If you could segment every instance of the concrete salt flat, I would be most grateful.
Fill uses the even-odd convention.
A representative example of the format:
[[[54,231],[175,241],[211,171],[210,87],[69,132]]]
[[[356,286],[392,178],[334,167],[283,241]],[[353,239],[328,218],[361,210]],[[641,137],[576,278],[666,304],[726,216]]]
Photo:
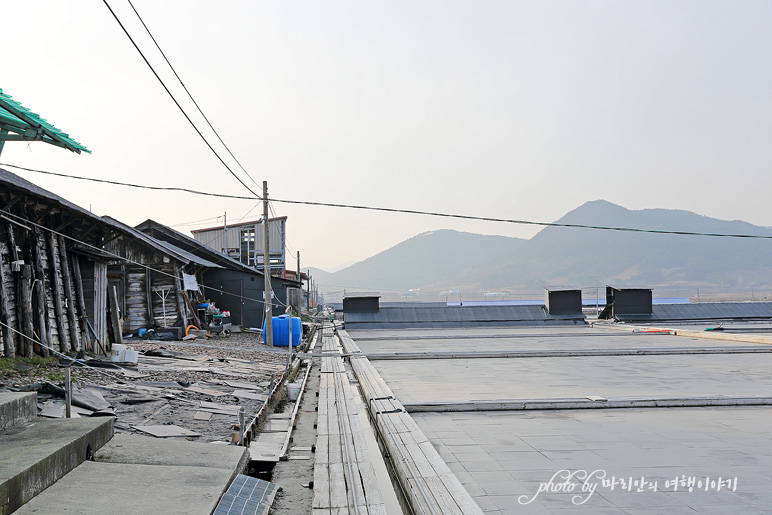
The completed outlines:
[[[584,334],[599,333],[607,330],[595,329],[587,325],[572,325],[568,326],[555,326],[547,327],[543,326],[499,327],[450,328],[442,329],[383,329],[361,330],[347,330],[350,336],[355,339],[360,346],[362,342],[372,339],[386,340],[391,339],[408,339],[412,337],[423,338],[437,336],[444,338],[456,336],[467,338],[471,336],[478,335],[496,336],[503,335],[519,336],[526,335],[547,335]]]
[[[444,414],[440,413],[413,414],[415,420],[467,489],[486,513],[683,513],[721,513],[716,507],[725,507],[724,513],[768,513],[772,502],[772,408],[735,408],[662,409],[505,413]],[[596,472],[593,482],[598,485],[592,496],[581,505],[574,504],[570,494],[542,492],[529,504],[523,504],[537,493],[540,485],[561,470]],[[665,482],[683,476],[697,480],[737,477],[736,490],[696,489],[665,487]],[[649,481],[639,493],[640,483],[629,491],[622,489],[618,483],[613,491],[597,477],[603,473],[609,477]],[[655,482],[658,491],[650,491]]]
[[[663,334],[626,333],[628,334],[602,333],[597,335],[587,334],[570,335],[556,334],[545,336],[526,336],[486,338],[481,335],[477,338],[461,339],[420,339],[357,341],[362,351],[366,353],[460,352],[540,351],[569,350],[597,350],[672,348],[727,348],[753,346],[746,343],[681,337]]]
[[[413,417],[457,477],[487,514],[592,514],[769,513],[772,506],[772,407],[702,407],[698,408],[670,408],[503,412],[413,413]],[[577,398],[593,395],[604,397],[772,396],[772,354],[681,354],[673,355],[605,356],[377,361],[372,363],[402,402]],[[750,344],[666,335],[619,335],[608,327],[604,336],[593,334],[602,330],[587,327],[529,328],[442,330],[356,331],[353,335],[364,352],[389,352],[560,349],[604,349],[670,347],[712,347],[718,349]],[[541,492],[529,505],[541,486],[562,470],[565,474],[597,471],[594,494],[574,499],[576,493]],[[675,478],[698,481],[737,478],[737,489],[708,487],[708,491],[667,484]],[[628,490],[620,488],[619,478],[640,481]],[[617,481],[613,491],[607,480],[613,476]],[[597,475],[606,474],[606,485]],[[641,488],[641,477],[649,483]]]
[[[772,396],[772,354],[718,354],[720,355],[609,356],[537,358],[512,359],[502,358],[435,360],[374,361],[373,364],[402,402],[454,401],[518,399],[581,398],[594,395],[604,397],[637,396],[690,396],[723,395]]]

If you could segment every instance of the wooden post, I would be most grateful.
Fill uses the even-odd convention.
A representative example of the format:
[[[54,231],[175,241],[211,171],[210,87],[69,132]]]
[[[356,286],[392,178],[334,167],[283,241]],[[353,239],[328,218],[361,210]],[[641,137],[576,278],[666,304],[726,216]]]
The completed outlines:
[[[152,292],[152,273],[151,269],[146,267],[145,269],[146,279],[146,289],[147,303],[148,321],[148,325],[153,325],[155,322],[153,309]]]
[[[72,350],[76,351],[80,351],[79,333],[75,308],[75,302],[73,298],[73,287],[66,245],[66,239],[60,234],[58,238],[64,291],[65,291],[65,298],[67,302],[67,315],[70,334],[70,338]]]
[[[182,283],[180,276],[180,271],[176,262],[174,262],[173,266],[174,282],[176,293],[177,306],[182,320],[182,327],[185,328],[188,326],[188,320],[186,308],[184,302],[182,298],[182,294],[183,290]]]
[[[263,254],[264,292],[264,310],[263,314],[265,321],[265,327],[264,342],[269,346],[273,346],[272,303],[271,276],[270,268],[269,229],[268,213],[269,209],[268,200],[268,192],[267,181],[263,181],[263,243],[264,245]]]
[[[36,350],[42,357],[48,357],[50,344],[49,340],[50,334],[48,325],[49,321],[47,314],[47,302],[42,279],[35,279],[34,284],[33,294],[35,302],[35,309],[37,316],[37,321],[39,337],[41,343]]]
[[[5,273],[2,255],[0,251],[0,320],[2,323],[2,331],[4,347],[4,353],[7,358],[14,358],[16,353],[15,350],[15,335],[12,329],[11,320],[9,300],[5,282]]]
[[[34,330],[33,326],[32,303],[31,288],[32,270],[30,265],[24,264],[21,268],[21,292],[19,301],[17,304],[24,313],[23,320],[23,334],[28,337],[22,339],[21,344],[22,351],[20,354],[25,357],[32,357],[34,353],[33,348]]]
[[[45,343],[48,347],[53,348],[53,336],[51,330],[48,305],[46,297],[45,276],[45,271],[42,261],[43,252],[41,240],[42,234],[39,228],[35,228],[33,237],[35,242],[32,248],[33,253],[34,269],[36,280],[35,287],[33,293],[36,299],[36,309],[38,317],[38,324],[40,339],[41,342]],[[45,347],[41,347],[41,354],[44,358],[48,356],[49,349]]]
[[[66,352],[69,350],[67,336],[67,329],[65,325],[65,318],[62,300],[63,289],[60,278],[59,265],[59,261],[53,232],[47,232],[48,254],[48,262],[51,273],[53,292],[54,309],[59,341],[59,351]]]
[[[110,324],[112,331],[110,338],[112,343],[122,344],[122,335],[120,321],[120,311],[116,288],[115,286],[108,286],[108,294],[110,313]]]
[[[77,300],[79,325],[82,338],[83,346],[84,350],[94,350],[92,345],[89,349],[87,344],[90,339],[87,324],[88,316],[86,310],[85,300],[80,265],[78,256],[74,253],[71,258],[74,278],[75,294]]]
[[[107,314],[108,308],[107,293],[107,264],[102,262],[94,262],[94,327],[98,340],[104,344],[104,350],[109,352],[111,349],[110,339],[107,330]]]
[[[21,289],[21,282],[22,280],[20,272],[14,272],[12,264],[11,271],[11,275],[14,279],[13,280],[15,291],[16,311],[16,330],[21,331],[23,327],[23,315],[22,311],[19,307],[19,300]],[[8,238],[7,242],[11,264],[19,260],[19,256],[18,252],[12,223],[7,221],[6,228]],[[16,353],[23,356],[23,338],[16,338]]]

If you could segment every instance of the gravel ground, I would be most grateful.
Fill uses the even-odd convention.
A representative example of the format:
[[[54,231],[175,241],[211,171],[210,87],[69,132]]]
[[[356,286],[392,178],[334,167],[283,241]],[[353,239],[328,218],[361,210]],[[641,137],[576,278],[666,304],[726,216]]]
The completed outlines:
[[[233,397],[234,387],[228,386],[225,381],[252,382],[253,392],[269,396],[272,374],[277,381],[287,360],[287,348],[267,348],[256,334],[238,333],[226,338],[208,339],[204,341],[174,342],[128,340],[124,343],[140,352],[139,368],[127,368],[141,373],[143,377],[131,377],[110,369],[75,367],[71,368],[74,387],[82,389],[90,387],[98,389],[108,403],[115,408],[116,417],[115,426],[117,432],[133,432],[134,425],[163,425],[174,424],[201,434],[197,441],[230,441],[239,417],[214,413],[209,421],[193,420],[201,401],[245,407],[247,420],[251,420],[263,404],[262,400]],[[42,383],[49,382],[62,386],[57,374],[62,368],[51,367],[5,378],[5,389],[37,390]],[[165,349],[201,358],[194,360],[144,357],[144,352],[156,349]],[[184,389],[192,386],[227,393],[221,396],[208,395]],[[144,364],[170,366],[176,369],[157,370],[145,368]],[[38,394],[40,403],[52,398],[44,394]],[[212,367],[221,373],[199,370]],[[196,367],[196,370],[184,370],[185,367]],[[174,383],[163,385],[152,383]]]

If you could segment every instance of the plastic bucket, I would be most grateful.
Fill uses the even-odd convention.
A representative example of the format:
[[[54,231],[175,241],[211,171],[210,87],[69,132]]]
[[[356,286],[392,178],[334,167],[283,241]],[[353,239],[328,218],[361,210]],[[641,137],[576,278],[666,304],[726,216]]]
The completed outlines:
[[[137,363],[139,352],[131,348],[132,349],[127,349],[124,353],[124,361],[126,362]]]
[[[287,383],[287,391],[289,399],[293,401],[297,400],[300,391],[301,383]]]
[[[120,344],[113,344],[111,351],[111,362],[120,362],[124,361],[124,356],[126,349],[126,345]]]

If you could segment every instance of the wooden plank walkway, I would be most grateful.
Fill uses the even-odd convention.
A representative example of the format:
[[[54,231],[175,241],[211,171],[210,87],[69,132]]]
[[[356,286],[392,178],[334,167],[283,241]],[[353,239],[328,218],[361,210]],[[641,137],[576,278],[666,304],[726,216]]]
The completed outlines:
[[[316,450],[315,454],[313,515],[327,514],[342,515],[348,514],[371,515],[384,515],[386,511],[372,464],[370,454],[359,419],[359,414],[353,397],[354,393],[348,379],[342,357],[322,357],[319,394]],[[330,324],[325,324],[322,330],[322,353],[329,354],[339,351],[337,339]]]
[[[380,438],[390,455],[403,491],[416,514],[432,515],[461,514],[482,515],[482,511],[426,437],[358,346],[345,330],[338,328],[337,333],[346,354],[351,354],[350,362],[362,390]]]

